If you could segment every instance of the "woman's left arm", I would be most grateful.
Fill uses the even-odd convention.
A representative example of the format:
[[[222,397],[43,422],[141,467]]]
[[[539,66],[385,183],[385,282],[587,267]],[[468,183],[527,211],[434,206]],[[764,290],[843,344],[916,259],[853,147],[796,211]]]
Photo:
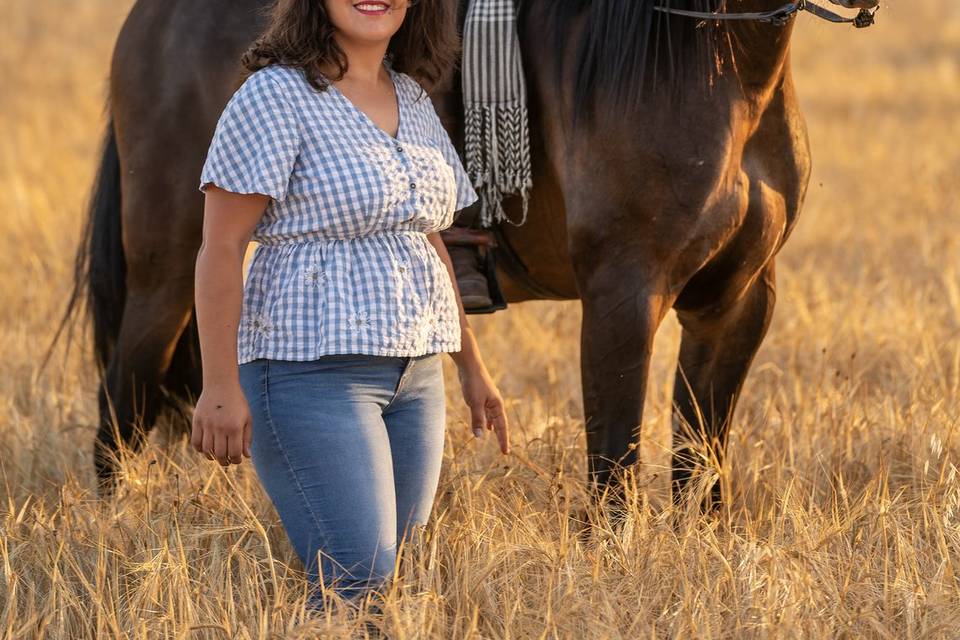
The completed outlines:
[[[458,373],[465,400],[471,412],[472,428],[476,437],[482,437],[483,429],[494,430],[498,439],[501,452],[505,454],[509,453],[508,421],[505,413],[503,400],[482,359],[476,338],[469,324],[464,310],[451,259],[439,232],[425,234],[445,265],[454,289],[457,302],[461,332],[461,350],[450,354],[458,368]]]

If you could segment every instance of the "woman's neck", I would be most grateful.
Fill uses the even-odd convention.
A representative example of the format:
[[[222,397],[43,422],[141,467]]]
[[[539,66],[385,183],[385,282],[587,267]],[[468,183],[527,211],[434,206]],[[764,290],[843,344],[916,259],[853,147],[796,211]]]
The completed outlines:
[[[379,44],[375,45],[356,43],[342,39],[335,35],[338,44],[348,59],[348,67],[344,74],[344,79],[355,85],[373,87],[379,85],[387,72],[383,67],[383,62],[387,49],[387,44]],[[322,72],[326,75],[334,73],[334,69],[325,68]]]

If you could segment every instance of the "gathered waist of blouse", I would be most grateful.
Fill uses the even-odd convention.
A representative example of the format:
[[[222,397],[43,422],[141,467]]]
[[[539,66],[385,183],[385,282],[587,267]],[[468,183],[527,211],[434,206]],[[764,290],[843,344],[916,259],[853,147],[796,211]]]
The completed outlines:
[[[398,229],[381,228],[346,236],[333,236],[320,233],[309,233],[299,232],[294,236],[266,236],[260,237],[254,236],[253,240],[261,246],[269,248],[299,245],[328,244],[379,239],[386,237],[411,237],[426,240],[426,235],[433,232],[414,229]]]
[[[257,273],[262,286],[269,282],[288,282],[305,278],[311,280],[320,279],[338,284],[341,289],[357,288],[365,290],[372,281],[379,281],[382,287],[392,289],[394,285],[417,289],[424,287],[430,288],[447,276],[445,265],[424,232],[411,230],[379,230],[347,238],[311,237],[304,235],[293,238],[271,238],[265,243],[259,240],[249,265],[250,271]],[[402,276],[398,281],[393,276]],[[283,295],[280,290],[274,295]]]
[[[455,291],[448,269],[424,232],[407,230],[382,230],[348,238],[311,238],[303,235],[272,244],[259,244],[250,261],[245,280],[243,310],[238,340],[239,364],[260,357],[295,360],[310,359],[329,353],[364,353],[384,355],[413,355],[441,351],[457,351],[460,347],[459,314]]]
[[[346,280],[341,280],[341,284],[348,285],[358,278],[364,280],[381,278],[378,272],[385,274],[394,271],[411,275],[417,274],[430,280],[446,275],[437,272],[447,270],[425,232],[410,230],[390,230],[383,229],[344,238],[302,235],[289,238],[266,238],[266,242],[258,240],[249,268],[258,271],[269,279],[294,277],[290,270],[298,270],[309,264],[314,270],[339,272],[343,276],[354,274]]]

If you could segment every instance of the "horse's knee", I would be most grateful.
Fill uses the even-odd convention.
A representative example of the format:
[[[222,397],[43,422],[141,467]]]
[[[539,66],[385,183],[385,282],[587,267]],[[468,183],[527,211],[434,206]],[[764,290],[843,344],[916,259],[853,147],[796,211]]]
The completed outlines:
[[[140,361],[148,362],[153,358],[172,358],[177,341],[189,322],[192,313],[193,301],[193,289],[188,287],[177,288],[166,287],[157,290],[131,291],[126,300],[122,324],[115,352],[115,359],[133,358]]]

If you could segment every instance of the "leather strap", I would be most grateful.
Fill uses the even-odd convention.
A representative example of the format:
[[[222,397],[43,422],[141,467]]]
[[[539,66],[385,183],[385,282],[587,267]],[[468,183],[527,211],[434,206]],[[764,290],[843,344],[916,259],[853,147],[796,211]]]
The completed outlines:
[[[551,289],[535,280],[517,252],[510,244],[502,232],[501,225],[497,224],[491,229],[496,239],[497,244],[493,251],[496,256],[497,263],[510,278],[534,295],[544,299],[565,300],[570,298]]]
[[[875,20],[874,16],[879,6],[872,11],[862,8],[856,17],[850,18],[844,17],[809,0],[795,0],[773,10],[764,12],[735,12],[731,13],[701,12],[662,6],[654,6],[655,10],[669,14],[705,20],[724,20],[753,21],[766,22],[776,25],[783,26],[793,16],[801,11],[806,11],[820,18],[833,23],[850,23],[859,29],[873,25]]]
[[[493,233],[489,230],[483,229],[474,229],[457,225],[453,225],[440,231],[441,237],[445,245],[473,245],[482,246],[490,248],[496,246],[496,240]]]

